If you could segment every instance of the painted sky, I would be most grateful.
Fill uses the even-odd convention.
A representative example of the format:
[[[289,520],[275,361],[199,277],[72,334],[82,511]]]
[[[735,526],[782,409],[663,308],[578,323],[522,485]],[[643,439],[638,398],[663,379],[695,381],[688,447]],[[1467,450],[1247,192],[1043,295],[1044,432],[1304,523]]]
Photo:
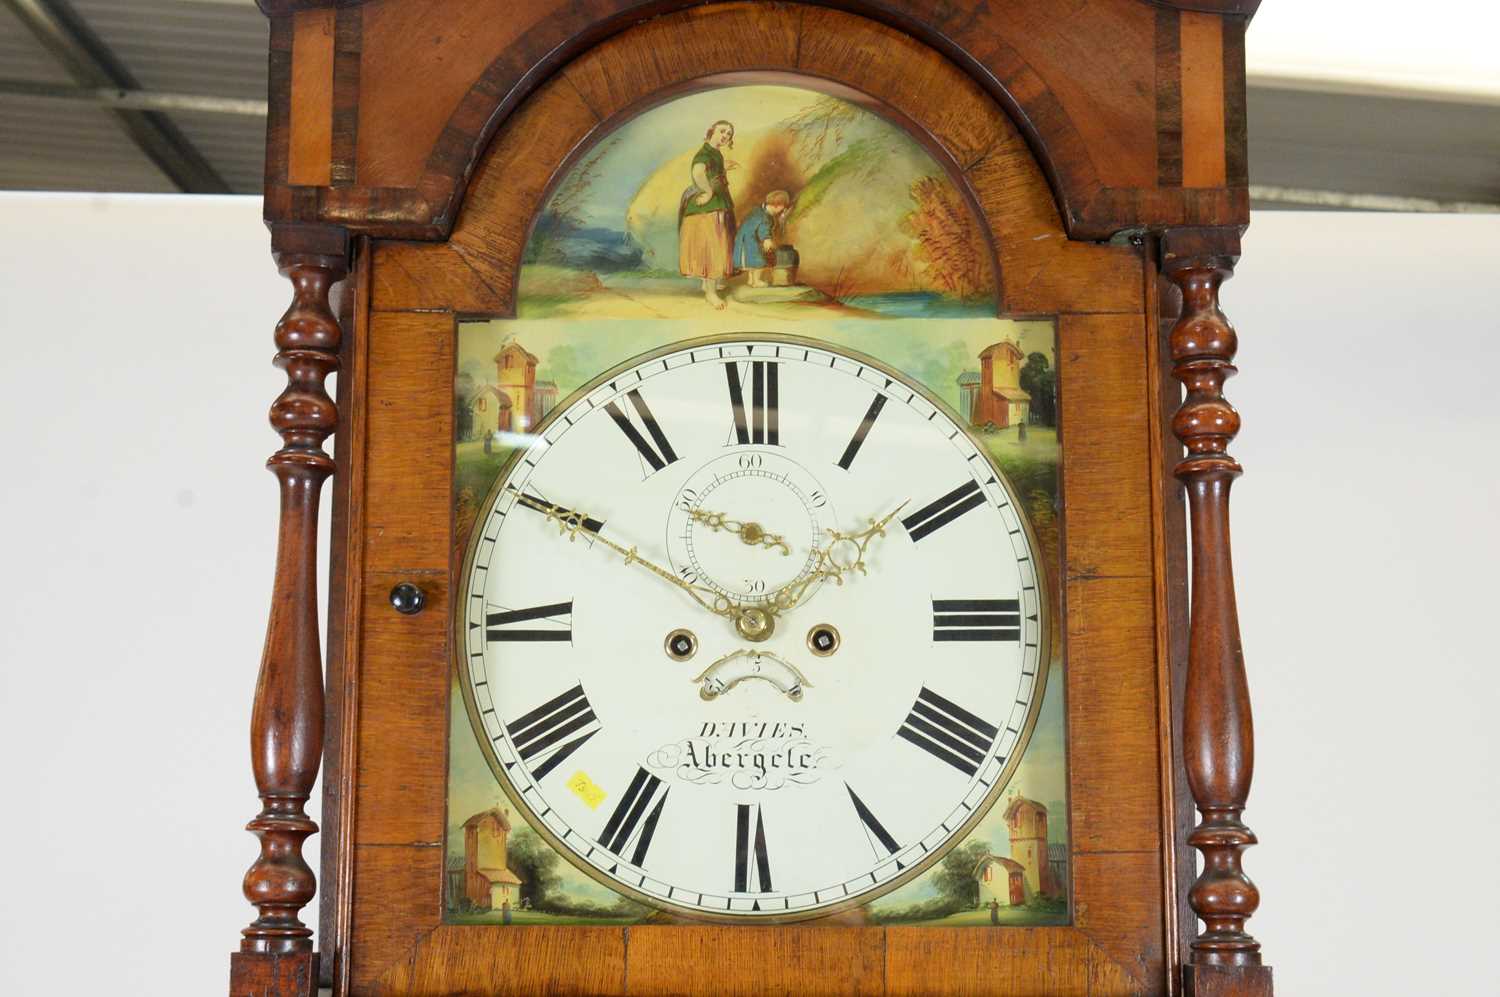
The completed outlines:
[[[645,181],[667,160],[700,148],[710,125],[720,119],[730,120],[740,135],[770,127],[808,106],[823,95],[800,88],[783,86],[749,85],[723,88],[677,98],[641,114],[612,133],[603,144],[608,148],[599,164],[598,175],[581,210],[584,225],[623,230],[625,205],[629,205]]]

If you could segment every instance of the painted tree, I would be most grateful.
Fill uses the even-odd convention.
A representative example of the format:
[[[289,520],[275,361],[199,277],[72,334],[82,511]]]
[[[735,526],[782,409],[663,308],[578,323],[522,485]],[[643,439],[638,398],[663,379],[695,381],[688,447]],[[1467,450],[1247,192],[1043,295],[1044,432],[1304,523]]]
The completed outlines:
[[[1031,421],[1050,427],[1057,425],[1056,412],[1055,373],[1051,368],[1046,355],[1040,352],[1033,352],[1028,355],[1019,376],[1019,386],[1031,396],[1030,407]]]
[[[846,133],[866,112],[854,104],[832,96],[821,96],[782,122],[782,126],[792,138],[795,151],[807,162],[820,163],[837,154],[844,145]]]
[[[455,439],[459,441],[469,440],[474,434],[474,424],[472,404],[479,390],[479,385],[473,376],[466,372],[460,372],[455,378]]]
[[[986,250],[987,244],[975,224],[969,207],[944,176],[926,176],[918,179],[910,188],[914,208],[903,221],[903,229],[917,241],[917,256],[924,265],[925,276],[929,284],[961,299],[975,298],[988,293],[991,287],[991,273]]]
[[[561,881],[558,871],[559,857],[535,832],[525,827],[518,827],[511,834],[508,841],[507,862],[510,868],[522,882],[520,889],[521,896],[535,909],[545,910],[555,898],[555,892]]]
[[[559,241],[585,226],[584,209],[594,184],[602,174],[602,162],[620,141],[616,136],[602,143],[571,168],[548,200],[545,207],[536,220],[533,231],[526,244],[523,263],[565,263]]]
[[[944,857],[932,878],[932,883],[940,892],[946,902],[944,908],[947,913],[974,909],[978,904],[980,886],[972,873],[980,861],[991,852],[990,844],[982,840],[972,840],[955,848]]]

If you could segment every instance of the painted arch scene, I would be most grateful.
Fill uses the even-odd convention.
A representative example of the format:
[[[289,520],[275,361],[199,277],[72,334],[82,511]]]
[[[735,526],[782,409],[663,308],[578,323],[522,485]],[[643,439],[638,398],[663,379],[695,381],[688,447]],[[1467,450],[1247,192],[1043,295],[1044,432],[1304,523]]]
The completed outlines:
[[[721,88],[675,99],[633,118],[585,153],[558,184],[538,217],[524,257],[519,289],[520,317],[705,318],[720,310],[786,321],[809,309],[827,316],[993,316],[995,287],[988,246],[966,201],[936,161],[899,126],[845,98],[791,86],[752,85]]]
[[[801,337],[863,353],[917,381],[982,442],[1022,499],[1047,563],[1059,563],[1056,331],[1052,320],[999,318],[993,254],[969,201],[924,146],[855,97],[778,82],[736,84],[671,98],[618,125],[583,151],[549,194],[524,249],[514,318],[465,321],[459,326],[455,385],[455,555],[461,559],[481,506],[517,446],[582,386],[629,359],[686,339],[762,331]],[[861,907],[812,923],[974,926],[1061,924],[1070,920],[1063,646],[1054,611],[1051,667],[1038,719],[1025,754],[1004,793],[967,835],[922,875]],[[451,690],[445,921],[463,924],[640,923],[665,918],[577,869],[510,802],[480,750],[456,681]]]

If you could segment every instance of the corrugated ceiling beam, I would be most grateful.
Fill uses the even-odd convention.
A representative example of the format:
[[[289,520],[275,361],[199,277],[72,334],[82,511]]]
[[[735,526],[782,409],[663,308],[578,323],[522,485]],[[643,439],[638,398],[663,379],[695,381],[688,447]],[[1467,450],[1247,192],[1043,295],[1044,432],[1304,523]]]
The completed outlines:
[[[93,88],[0,77],[0,94],[39,98],[91,102],[111,107],[137,110],[182,111],[266,118],[268,112],[266,101],[192,94],[110,88]]]
[[[0,0],[24,23],[81,87],[97,89],[140,90],[137,80],[65,0]],[[153,163],[182,191],[190,193],[229,193],[230,187],[167,116],[162,111],[116,107],[110,108],[132,140]]]
[[[1463,214],[1500,213],[1500,202],[1480,202],[1450,201],[1400,195],[1297,188],[1253,184],[1248,188],[1252,202],[1263,202],[1267,205],[1365,211],[1423,213],[1459,213]]]

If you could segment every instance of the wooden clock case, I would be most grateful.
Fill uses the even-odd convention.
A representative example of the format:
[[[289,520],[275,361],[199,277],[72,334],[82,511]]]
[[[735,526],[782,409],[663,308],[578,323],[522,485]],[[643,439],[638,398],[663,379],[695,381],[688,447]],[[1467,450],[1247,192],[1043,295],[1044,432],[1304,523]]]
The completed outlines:
[[[1271,994],[1270,974],[1244,924],[1259,902],[1239,857],[1256,838],[1240,820],[1252,772],[1250,717],[1231,578],[1227,499],[1239,465],[1225,453],[1239,420],[1220,389],[1234,369],[1235,335],[1217,306],[1248,219],[1242,39],[1254,2],[1091,0],[1064,10],[1044,0],[695,3],[629,0],[260,0],[271,21],[270,102],[265,210],[277,261],[295,289],[275,340],[289,383],[270,415],[285,444],[269,461],[283,496],[275,591],[252,723],[252,757],[263,809],[250,825],[263,847],[243,886],[259,913],[231,961],[231,997],[308,997],[321,982],[338,994],[596,993],[807,994]],[[970,199],[995,252],[1002,315],[1056,318],[1066,527],[1058,583],[1065,619],[1072,883],[1071,925],[996,931],[910,927],[661,925],[509,928],[441,923],[451,596],[456,578],[451,516],[454,347],[459,317],[513,315],[520,250],[551,184],[600,131],[668,94],[748,75],[787,74],[855,89],[924,143]],[[326,694],[314,593],[319,492],[334,476]],[[323,762],[321,954],[298,915],[316,892],[301,846],[319,828],[304,809]],[[393,610],[389,593],[401,582],[421,588],[426,607],[410,616]],[[323,386],[338,371],[337,405]]]

